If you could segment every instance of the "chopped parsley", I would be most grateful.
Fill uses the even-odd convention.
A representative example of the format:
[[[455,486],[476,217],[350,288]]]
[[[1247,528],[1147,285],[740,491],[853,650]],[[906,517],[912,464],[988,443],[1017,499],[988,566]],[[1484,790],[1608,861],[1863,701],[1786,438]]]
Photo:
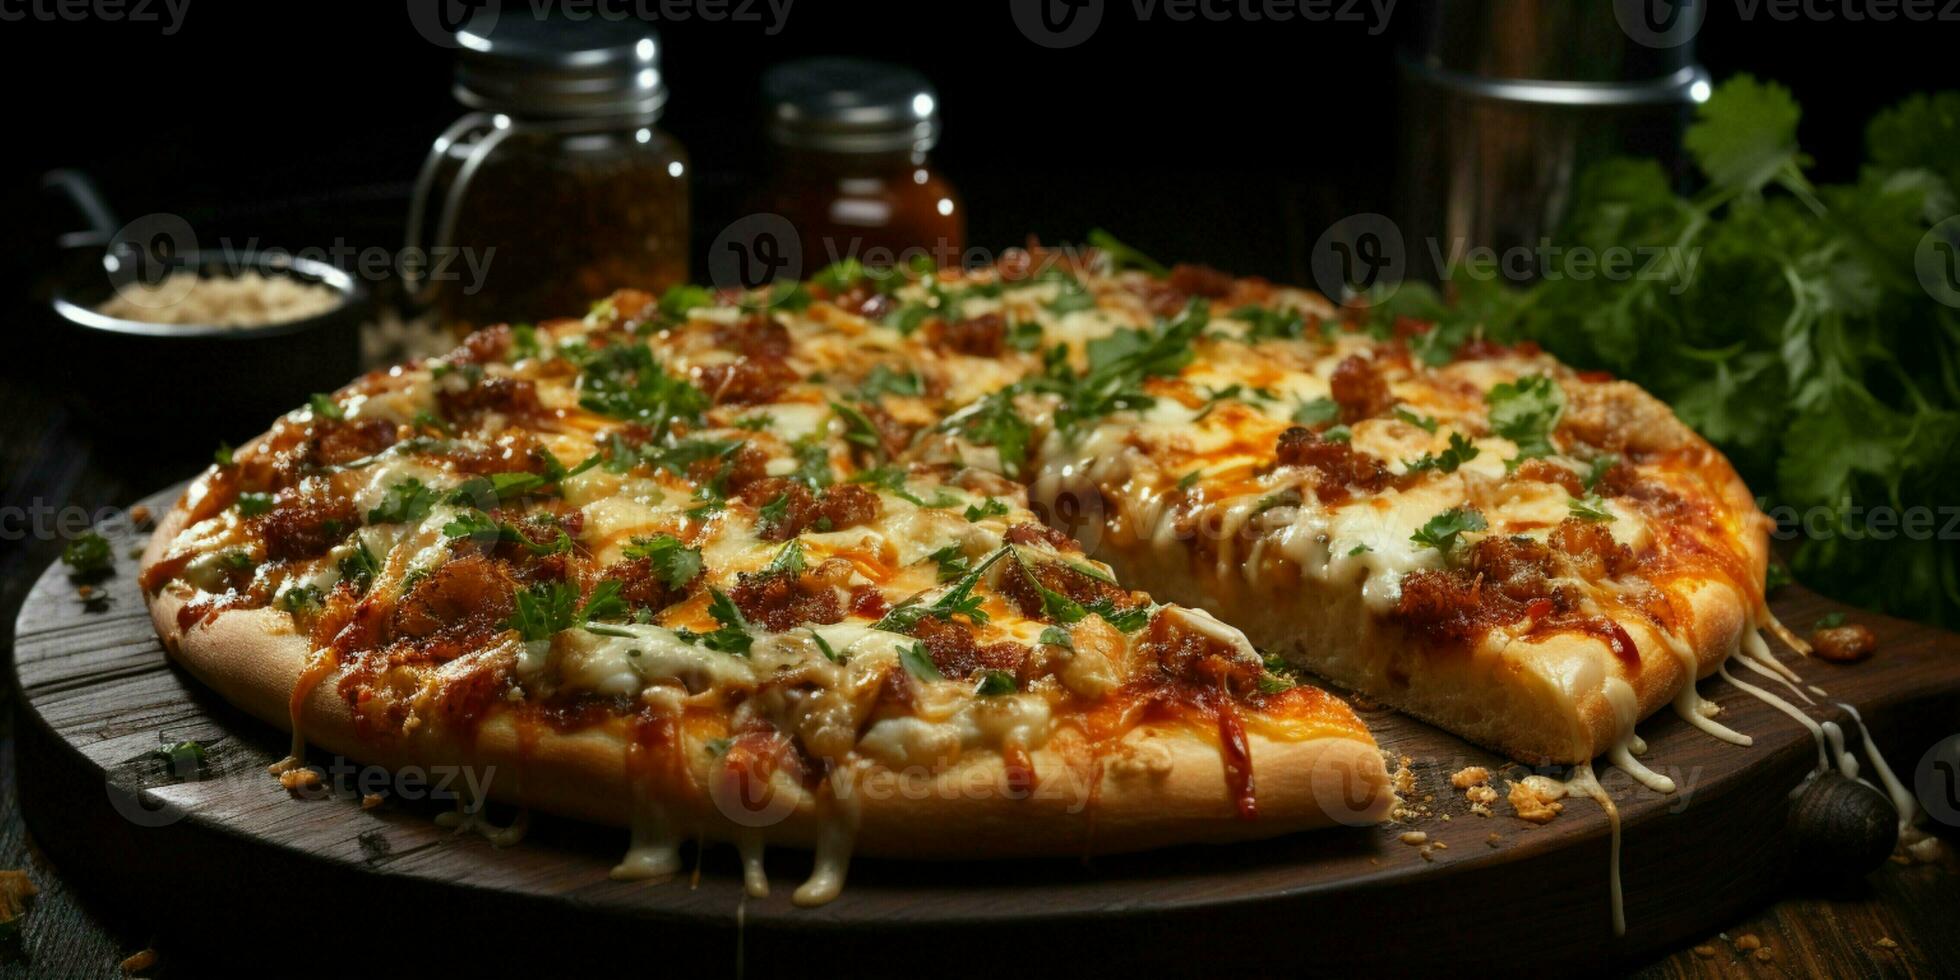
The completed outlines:
[[[545,641],[559,632],[576,627],[587,628],[605,635],[631,635],[619,630],[592,629],[593,620],[622,617],[626,612],[625,604],[618,595],[622,584],[614,580],[604,580],[597,584],[581,604],[578,586],[565,582],[540,583],[515,594],[515,609],[505,626],[518,632],[525,641]]]
[[[959,505],[965,499],[941,487],[935,487],[933,497],[929,499],[920,497],[906,487],[907,471],[899,467],[887,465],[861,471],[851,477],[851,482],[869,484],[922,508],[941,509]]]
[[[1016,412],[1013,401],[1014,392],[1011,388],[992,392],[968,409],[958,413],[942,425],[958,429],[964,437],[978,445],[996,447],[1003,474],[1011,478],[1018,478],[1026,465],[1029,445],[1033,434],[1033,427]]]
[[[1437,432],[1439,423],[1436,419],[1422,415],[1404,407],[1398,406],[1393,409],[1393,414],[1399,419],[1433,434]]]
[[[592,353],[578,380],[580,406],[603,415],[638,422],[652,429],[656,438],[665,437],[676,423],[700,424],[710,400],[701,390],[684,380],[667,374],[653,357],[651,349],[639,343],[609,345]]]
[[[1846,614],[1840,611],[1833,611],[1821,617],[1814,622],[1812,627],[1813,631],[1818,630],[1836,628],[1844,625],[1847,620]]]
[[[802,573],[807,565],[807,560],[799,540],[791,540],[785,544],[762,570],[765,575],[782,574],[794,575]]]
[[[1421,546],[1434,548],[1447,557],[1453,552],[1461,534],[1468,532],[1483,531],[1487,529],[1486,519],[1480,511],[1472,507],[1460,506],[1441,512],[1433,517],[1420,529],[1411,535],[1411,541]]]
[[[964,512],[965,519],[970,522],[977,522],[991,516],[1004,516],[1009,513],[1008,505],[1000,499],[990,497],[978,504],[969,505]]]
[[[1110,260],[1111,264],[1118,269],[1137,269],[1158,278],[1168,275],[1168,270],[1161,264],[1135,248],[1119,240],[1104,230],[1097,228],[1090,231],[1087,236],[1087,242]]]
[[[936,681],[946,679],[931,658],[923,643],[915,641],[899,648],[899,660],[908,672],[922,681]]]
[[[105,537],[92,531],[80,535],[63,548],[61,561],[68,566],[73,577],[84,578],[103,576],[112,571],[114,562],[111,546]]]
[[[437,492],[425,486],[416,478],[410,478],[393,485],[385,493],[380,503],[368,512],[367,521],[371,524],[396,523],[416,523],[428,516],[438,498]],[[244,503],[241,498],[241,512]]]
[[[234,449],[227,443],[221,442],[213,453],[213,460],[216,465],[223,467],[235,466]]]
[[[1308,401],[1301,400],[1291,415],[1292,421],[1304,425],[1311,426],[1334,422],[1339,416],[1339,405],[1329,397],[1321,397]]]
[[[1057,626],[1048,626],[1043,629],[1038,638],[1038,643],[1070,649],[1073,649],[1072,636],[1067,630]]]
[[[315,393],[310,396],[309,404],[313,414],[321,418],[332,420],[344,420],[344,411],[329,395],[321,393]]]
[[[826,659],[834,663],[842,662],[842,658],[822,635],[813,628],[808,630],[812,640]]]
[[[750,625],[739,609],[726,593],[718,589],[711,588],[710,614],[720,626],[717,630],[702,634],[696,634],[689,631],[679,631],[680,638],[691,643],[696,642],[712,650],[743,656],[748,656],[753,640]]]
[[[287,611],[295,613],[322,605],[324,601],[324,593],[318,587],[310,585],[301,585],[290,588],[279,596],[280,605]]]
[[[206,762],[206,749],[195,740],[185,740],[171,745],[159,747],[148,752],[149,756],[162,759],[173,773],[182,774],[192,772],[203,767]]]
[[[685,547],[679,539],[670,534],[660,533],[649,536],[634,537],[623,550],[624,557],[631,559],[647,559],[656,577],[671,589],[683,589],[702,573],[703,565],[700,549]]]
[[[381,570],[380,563],[364,542],[357,539],[351,552],[338,561],[338,569],[343,580],[353,583],[358,592],[365,593],[371,586],[374,578]]]
[[[957,543],[938,549],[927,556],[938,565],[938,580],[943,583],[956,580],[971,570],[971,562]]]
[[[1564,396],[1556,382],[1548,376],[1534,375],[1497,385],[1488,392],[1485,399],[1490,408],[1489,419],[1492,432],[1517,444],[1520,455],[1506,461],[1507,470],[1514,470],[1522,460],[1553,455],[1557,450],[1549,440],[1564,408]]]
[[[1584,489],[1590,493],[1605,476],[1621,462],[1621,458],[1614,454],[1606,454],[1590,459],[1588,472],[1582,477]]]
[[[879,430],[860,408],[833,399],[829,405],[844,427],[844,440],[869,451],[873,458],[882,459],[886,453],[882,437]]]
[[[1464,463],[1477,457],[1481,451],[1460,433],[1452,432],[1449,437],[1449,447],[1441,454],[1426,453],[1420,458],[1403,462],[1407,473],[1414,473],[1435,470],[1445,473],[1453,473]]]
[[[1272,339],[1299,339],[1304,333],[1304,320],[1298,312],[1290,310],[1275,310],[1253,305],[1248,305],[1234,310],[1228,314],[1229,318],[1247,323],[1246,340],[1250,342]]]
[[[874,366],[860,383],[857,390],[858,397],[865,401],[873,401],[884,394],[912,397],[922,396],[925,392],[925,381],[922,375],[915,371],[899,372],[882,363]]]
[[[236,503],[241,516],[248,517],[263,515],[273,509],[273,496],[268,493],[259,493],[247,492],[239,495]]]
[[[1607,522],[1615,520],[1614,515],[1607,509],[1605,499],[1595,494],[1582,497],[1570,498],[1568,502],[1571,516],[1587,521],[1598,522]]]
[[[994,697],[1016,693],[1019,689],[1017,680],[1012,672],[995,669],[990,669],[982,672],[975,689],[976,694],[983,697]]]

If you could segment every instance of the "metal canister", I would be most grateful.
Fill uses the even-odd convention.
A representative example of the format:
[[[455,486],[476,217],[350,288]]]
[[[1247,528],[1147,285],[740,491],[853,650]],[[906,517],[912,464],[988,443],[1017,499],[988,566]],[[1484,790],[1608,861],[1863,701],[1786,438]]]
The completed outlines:
[[[1577,178],[1592,163],[1620,154],[1655,157],[1678,179],[1683,171],[1679,136],[1693,108],[1711,93],[1708,74],[1693,58],[1702,5],[1696,0],[1614,0],[1610,3],[1572,3],[1567,0],[1437,0],[1425,7],[1401,54],[1404,147],[1399,192],[1399,213],[1412,276],[1441,280],[1452,262],[1477,246],[1498,251],[1535,250],[1565,216]],[[1530,263],[1517,264],[1534,275],[1543,270]]]

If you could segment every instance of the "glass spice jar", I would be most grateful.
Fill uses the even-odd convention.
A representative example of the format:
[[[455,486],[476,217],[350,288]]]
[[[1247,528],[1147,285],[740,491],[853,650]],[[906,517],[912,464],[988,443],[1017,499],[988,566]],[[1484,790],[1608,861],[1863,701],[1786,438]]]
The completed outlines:
[[[408,277],[409,296],[433,310],[441,323],[461,333],[491,323],[583,314],[591,302],[622,286],[657,291],[686,280],[689,221],[688,163],[684,148],[656,125],[667,98],[655,34],[639,22],[487,17],[479,13],[456,35],[460,46],[454,94],[470,111],[435,140],[417,181],[409,219],[409,255],[426,247],[427,265]]]
[[[798,231],[803,269],[813,270],[850,257],[872,267],[909,264],[922,253],[941,266],[959,265],[965,242],[965,210],[953,185],[930,165],[928,153],[941,135],[938,95],[923,76],[907,68],[865,60],[819,57],[782,64],[766,72],[761,83],[773,149],[771,170],[752,203],[753,210],[784,215]]]

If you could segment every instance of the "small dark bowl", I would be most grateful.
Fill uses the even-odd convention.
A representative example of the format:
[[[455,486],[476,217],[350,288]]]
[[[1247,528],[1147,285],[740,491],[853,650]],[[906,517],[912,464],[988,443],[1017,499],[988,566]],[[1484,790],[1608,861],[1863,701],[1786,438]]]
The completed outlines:
[[[360,370],[359,329],[372,310],[365,285],[332,265],[299,257],[242,253],[192,252],[173,262],[174,267],[208,276],[236,276],[255,269],[262,275],[324,285],[340,295],[340,303],[325,312],[291,321],[254,327],[150,323],[107,316],[95,310],[114,293],[107,260],[99,251],[56,287],[51,302],[67,377],[63,386],[76,405],[108,438],[160,448],[159,443],[210,446],[223,439],[235,442],[264,430],[277,415],[305,403],[310,393],[332,391],[352,380]]]

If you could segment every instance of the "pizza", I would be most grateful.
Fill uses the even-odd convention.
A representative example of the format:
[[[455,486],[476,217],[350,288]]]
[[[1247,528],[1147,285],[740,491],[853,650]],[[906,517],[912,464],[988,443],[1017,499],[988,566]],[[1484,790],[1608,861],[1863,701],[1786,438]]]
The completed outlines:
[[[194,480],[152,539],[140,582],[168,651],[189,671],[245,710],[293,731],[292,781],[306,741],[380,765],[494,765],[490,797],[632,829],[622,878],[670,874],[687,838],[734,842],[759,893],[765,844],[815,848],[816,871],[795,897],[810,904],[835,896],[851,853],[917,858],[1082,854],[1259,837],[1383,818],[1395,802],[1383,756],[1345,701],[1293,673],[1300,669],[1527,761],[1585,763],[1604,752],[1636,769],[1634,723],[1668,702],[1719,734],[1694,685],[1762,627],[1767,522],[1723,457],[1635,386],[1570,370],[1530,346],[1507,347],[1336,306],[1311,293],[1196,267],[1121,269],[1111,254],[1030,248],[974,270],[870,270],[851,261],[758,291],[619,291],[578,318],[482,330],[449,354],[373,373],[290,414]]]
[[[228,700],[295,735],[280,778],[295,789],[312,777],[301,763],[306,744],[385,766],[469,765],[486,773],[491,798],[631,828],[632,845],[615,876],[649,878],[677,871],[681,842],[712,838],[740,847],[751,892],[766,893],[761,853],[771,843],[815,849],[816,870],[794,897],[808,905],[836,896],[852,853],[920,858],[1085,854],[1276,835],[1336,822],[1375,823],[1395,801],[1381,751],[1343,700],[1266,662],[1242,634],[1199,609],[1164,604],[1133,588],[1027,509],[1023,485],[995,471],[909,452],[928,402],[968,396],[965,360],[899,373],[913,339],[894,329],[823,319],[821,306],[687,292],[663,298],[621,291],[583,318],[478,332],[451,354],[372,373],[293,412],[201,474],[159,524],[140,574],[155,624],[173,658]],[[470,799],[463,821],[498,835]]]

